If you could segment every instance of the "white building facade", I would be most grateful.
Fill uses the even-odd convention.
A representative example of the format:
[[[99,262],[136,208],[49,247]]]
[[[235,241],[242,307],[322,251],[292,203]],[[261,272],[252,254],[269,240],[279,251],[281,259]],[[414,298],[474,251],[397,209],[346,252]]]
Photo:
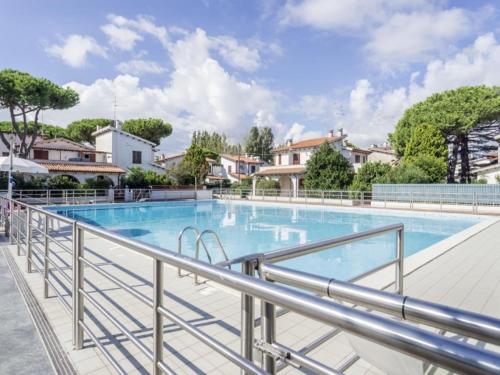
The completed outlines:
[[[154,154],[156,150],[156,145],[149,141],[126,132],[111,126],[108,126],[96,131],[92,134],[95,138],[96,151],[106,153],[106,161],[124,169],[129,169],[133,167],[139,167],[145,170],[151,170],[158,173],[165,173],[165,169],[160,165],[155,162]]]
[[[272,152],[274,156],[274,166],[264,167],[254,174],[253,187],[255,192],[257,177],[269,178],[278,181],[283,195],[288,195],[291,191],[293,196],[297,196],[298,190],[303,188],[303,182],[306,169],[306,163],[318,148],[326,142],[332,147],[338,150],[353,166],[357,171],[368,159],[368,151],[356,148],[348,147],[344,144],[347,137],[341,128],[337,132],[329,131],[326,137],[303,140],[295,143],[291,140],[287,140],[285,145],[274,148]]]

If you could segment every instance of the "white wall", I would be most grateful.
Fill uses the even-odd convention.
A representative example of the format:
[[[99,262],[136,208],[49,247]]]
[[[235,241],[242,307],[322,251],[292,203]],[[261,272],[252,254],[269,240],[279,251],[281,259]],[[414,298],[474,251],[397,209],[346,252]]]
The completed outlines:
[[[184,159],[184,155],[178,155],[180,156],[173,157],[166,160],[161,161],[161,165],[168,171],[169,170],[171,170],[178,166],[182,161]]]
[[[128,169],[132,167],[140,167],[146,170],[152,170],[156,172],[161,172],[165,170],[159,166],[152,165],[154,162],[154,147],[150,144],[142,141],[132,136],[116,131],[111,130],[96,136],[96,150],[109,153],[107,161],[116,165],[124,169]],[[133,151],[141,151],[141,164],[133,164]]]
[[[498,184],[498,182],[496,178],[498,176],[500,176],[500,166],[499,166],[495,169],[494,169],[487,171],[482,172],[478,172],[478,178],[482,178],[486,179],[488,184]]]
[[[383,153],[375,151],[372,151],[368,156],[368,161],[371,162],[375,162],[379,161],[383,163],[390,163],[394,161],[395,160],[395,156],[391,154]]]

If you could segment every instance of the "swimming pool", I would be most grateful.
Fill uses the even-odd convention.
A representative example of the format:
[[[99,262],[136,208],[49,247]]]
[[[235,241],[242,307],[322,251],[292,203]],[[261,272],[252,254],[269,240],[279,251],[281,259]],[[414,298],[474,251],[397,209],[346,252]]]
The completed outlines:
[[[470,216],[388,212],[368,209],[348,209],[248,202],[225,202],[214,200],[84,206],[47,207],[62,215],[105,228],[116,233],[177,252],[177,241],[179,232],[188,225],[195,226],[200,230],[211,229],[218,234],[230,259],[257,252],[264,252],[367,230],[395,223],[403,223],[405,227],[405,256],[411,255],[478,223],[482,219]],[[320,275],[346,280],[393,259],[395,255],[394,232],[384,235],[287,261],[280,264]],[[187,233],[183,242],[183,253],[194,256],[194,234]],[[208,236],[206,241],[215,262],[224,260]]]

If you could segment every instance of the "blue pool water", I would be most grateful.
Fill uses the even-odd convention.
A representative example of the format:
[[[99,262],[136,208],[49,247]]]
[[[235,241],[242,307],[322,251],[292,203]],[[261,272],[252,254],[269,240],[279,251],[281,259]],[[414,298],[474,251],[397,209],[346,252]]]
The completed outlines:
[[[62,215],[102,227],[128,237],[177,252],[177,235],[184,227],[191,225],[201,229],[211,229],[218,233],[229,257],[233,258],[252,253],[263,252],[367,230],[395,223],[403,223],[405,227],[405,257],[413,254],[479,222],[478,218],[467,216],[424,215],[410,212],[406,215],[370,210],[346,210],[318,207],[313,208],[289,205],[277,205],[243,202],[223,202],[216,200],[107,205],[70,207],[50,207]],[[305,271],[345,280],[393,259],[395,255],[395,234],[391,233],[385,235],[324,251],[281,263]],[[183,252],[187,255],[194,255],[194,236],[189,232],[183,243]],[[212,241],[207,237],[207,245],[212,251],[214,262],[223,260]]]

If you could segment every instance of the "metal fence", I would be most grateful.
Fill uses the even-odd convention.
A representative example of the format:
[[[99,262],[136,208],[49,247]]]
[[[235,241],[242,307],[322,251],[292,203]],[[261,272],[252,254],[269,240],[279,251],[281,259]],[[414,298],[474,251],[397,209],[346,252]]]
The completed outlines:
[[[289,288],[284,276],[279,278],[276,266],[270,263],[342,244],[392,231],[398,233],[398,257],[393,262],[399,269],[398,275],[402,275],[402,227],[395,226],[300,248],[281,250],[258,256],[259,261],[255,265],[255,258],[243,260],[243,274],[181,255],[175,252],[139,242],[85,223],[75,221],[19,201],[0,198],[2,213],[11,224],[11,243],[17,246],[18,253],[26,256],[27,271],[37,270],[43,276],[46,297],[49,289],[55,293],[72,317],[73,342],[75,349],[82,349],[84,334],[99,348],[119,374],[126,374],[111,352],[103,342],[107,338],[98,336],[88,315],[90,306],[100,313],[99,324],[111,323],[152,362],[153,374],[172,373],[164,359],[164,343],[169,341],[163,337],[164,320],[169,320],[186,332],[199,340],[249,374],[275,373],[277,359],[322,373],[339,373],[339,371],[298,353],[291,353],[287,358],[281,355],[282,345],[276,341],[275,305],[343,331],[345,331],[455,372],[465,374],[491,374],[500,372],[500,354],[475,345],[449,338],[415,326],[313,295],[309,292]],[[168,289],[164,282],[165,265],[171,265],[167,270],[176,274],[176,267],[241,293],[241,353],[237,353],[199,328],[168,309],[163,300],[164,294]],[[153,270],[152,287],[152,299],[100,267],[87,256],[86,242],[89,235],[122,247],[124,251],[143,255],[149,259]],[[93,271],[151,309],[153,339],[152,346],[147,345],[114,314],[95,297],[96,285],[91,286],[93,273],[88,272]],[[495,319],[450,308],[442,317],[447,329],[461,333],[473,332],[473,337],[497,344],[500,331],[500,321]],[[254,315],[256,298],[261,300],[261,340],[254,340]],[[429,322],[428,310],[437,306],[429,305],[418,314],[418,305],[413,304],[414,313],[423,324]],[[311,275],[302,275],[301,287],[325,284]],[[260,368],[253,359],[253,347],[264,354],[264,361]],[[59,255],[61,251],[70,255],[73,262],[68,266],[61,266]],[[335,285],[329,279],[327,292],[334,296]],[[396,284],[402,291],[402,276],[397,276]],[[370,307],[382,306],[381,301],[372,301]],[[469,322],[467,329],[456,321]],[[260,278],[253,277],[257,265]],[[61,293],[61,288],[67,290],[66,294]],[[356,301],[361,302],[359,293]],[[435,322],[432,326],[441,326]],[[365,291],[370,296],[373,292]]]
[[[214,196],[221,199],[228,200],[240,199],[310,204],[327,204],[341,206],[375,207],[413,209],[436,211],[465,211],[475,213],[500,213],[500,185],[494,185],[491,189],[484,185],[464,185],[463,191],[453,185],[449,192],[439,186],[429,189],[425,187],[431,187],[435,185],[374,185],[373,191],[333,191],[311,190],[299,190],[295,192],[291,190],[267,189],[256,189],[254,193],[253,189],[214,189]]]

